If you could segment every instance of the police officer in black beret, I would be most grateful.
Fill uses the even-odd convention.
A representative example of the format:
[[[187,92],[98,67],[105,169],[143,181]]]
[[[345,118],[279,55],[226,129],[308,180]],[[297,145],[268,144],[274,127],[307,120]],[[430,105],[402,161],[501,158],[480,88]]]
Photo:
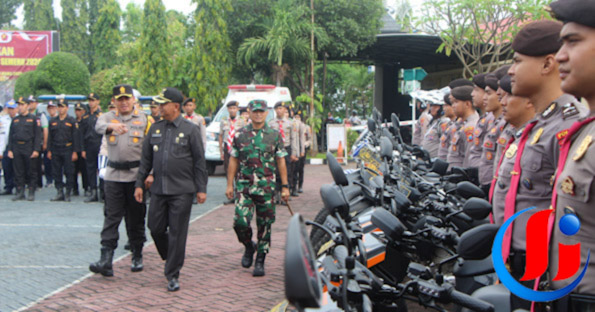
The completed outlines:
[[[206,199],[206,191],[208,176],[204,154],[204,149],[200,130],[195,124],[181,116],[181,104],[184,98],[181,92],[174,88],[167,88],[159,95],[153,99],[160,104],[163,119],[152,125],[143,144],[141,162],[135,186],[135,199],[142,203],[146,178],[153,169],[154,181],[150,187],[151,196],[148,220],[148,226],[162,260],[166,260],[164,272],[168,282],[167,291],[177,291],[179,287],[179,274],[184,262],[187,235],[192,204],[195,197],[198,203],[204,203]]]
[[[48,151],[48,158],[52,161],[53,177],[57,191],[57,195],[50,201],[70,201],[70,197],[74,184],[74,163],[78,158],[78,152],[80,152],[80,141],[79,126],[74,117],[68,115],[68,101],[61,99],[58,103],[58,116],[52,118],[49,122]],[[64,192],[63,173],[66,177],[66,192]]]

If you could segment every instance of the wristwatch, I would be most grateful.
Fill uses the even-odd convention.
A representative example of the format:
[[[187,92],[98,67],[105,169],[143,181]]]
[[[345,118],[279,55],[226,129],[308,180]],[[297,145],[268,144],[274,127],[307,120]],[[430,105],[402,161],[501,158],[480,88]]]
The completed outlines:
[[[280,186],[283,188],[289,188],[289,185],[288,184],[284,184]]]

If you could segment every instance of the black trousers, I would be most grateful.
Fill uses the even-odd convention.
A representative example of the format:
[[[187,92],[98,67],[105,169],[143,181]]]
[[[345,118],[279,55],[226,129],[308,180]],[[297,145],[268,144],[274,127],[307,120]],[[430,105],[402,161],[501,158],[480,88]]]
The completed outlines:
[[[526,254],[524,251],[511,250],[509,258],[510,270],[511,270],[510,274],[518,281],[526,287],[532,289],[534,285],[534,280],[520,282],[520,280],[524,274],[525,270]],[[521,298],[511,293],[510,299],[511,309],[513,311],[517,309],[521,309],[530,310],[531,306],[531,302]]]
[[[68,190],[72,190],[74,186],[74,164],[72,161],[72,149],[61,151],[56,151],[52,152],[52,161],[53,176],[55,183],[55,187],[59,189],[63,188],[65,185],[63,181],[63,175],[66,176],[66,187]]]
[[[287,153],[287,155],[283,158],[285,158],[287,173],[287,179],[289,186],[290,191],[291,189],[294,181],[293,180],[294,169],[295,165],[297,162],[291,162],[290,156],[291,154],[291,147],[286,147],[285,149]],[[281,188],[282,182],[278,168],[276,170],[276,190],[279,195],[281,192]]]
[[[15,186],[14,176],[13,159],[8,158],[8,152],[6,149],[3,154],[2,162],[2,166],[4,173],[4,190],[7,191],[12,191]]]
[[[37,164],[39,161],[39,157],[35,158],[31,158],[31,154],[33,153],[33,147],[18,147],[13,150],[13,166],[15,178],[15,183],[18,188],[24,188],[26,184],[30,187],[37,187],[38,178],[37,173]]]
[[[42,168],[43,159],[44,155],[42,155],[48,151],[44,152],[40,152],[38,158],[38,159],[35,163],[37,175],[36,174],[37,182],[37,186],[38,188],[42,188],[43,186],[43,180],[42,178],[44,173],[42,169]]]
[[[97,182],[98,160],[98,156],[101,143],[97,144],[91,142],[90,145],[86,147],[86,170],[88,181],[88,185],[92,190],[97,188]]]
[[[157,249],[162,259],[166,260],[164,271],[165,276],[169,280],[175,277],[179,277],[179,273],[184,263],[186,243],[189,225],[189,221],[193,199],[197,193],[191,193],[175,195],[160,195],[152,193],[149,210],[148,223],[149,228]]]
[[[82,157],[82,153],[79,152],[77,161],[74,164],[75,170],[74,189],[78,190],[78,178],[79,172],[81,173],[81,177],[83,189],[87,189],[89,185],[88,184],[88,180],[86,166],[86,160]]]
[[[117,248],[119,236],[118,228],[123,217],[125,219],[128,238],[131,245],[141,245],[146,241],[145,230],[145,223],[146,207],[144,203],[139,203],[134,199],[135,182],[121,182],[105,181],[105,192],[104,219],[103,228],[101,232],[101,245],[113,249]]]
[[[52,161],[47,157],[47,151],[43,153],[43,160],[44,172],[46,180],[46,184],[50,184],[53,183],[53,177],[54,173],[51,165]]]
[[[299,158],[298,162],[294,163],[295,165],[293,175],[293,186],[297,188],[297,187],[302,188],[304,179],[304,168],[305,164],[306,156],[304,156]]]

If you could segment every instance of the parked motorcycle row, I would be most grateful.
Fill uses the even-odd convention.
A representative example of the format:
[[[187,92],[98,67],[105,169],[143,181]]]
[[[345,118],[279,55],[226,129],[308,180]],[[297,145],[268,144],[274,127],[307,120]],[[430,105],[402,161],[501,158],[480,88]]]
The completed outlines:
[[[398,118],[393,113],[390,124],[382,124],[377,111],[368,121],[368,133],[355,149],[357,169],[345,171],[331,153],[327,153],[327,162],[335,184],[322,186],[320,192],[324,205],[313,221],[306,221],[298,214],[292,217],[287,234],[285,266],[285,290],[287,301],[300,311],[407,311],[406,300],[439,311],[504,311],[508,305],[506,290],[491,297],[484,293],[497,293],[496,279],[491,258],[491,249],[498,227],[488,222],[491,206],[485,199],[485,193],[473,183],[473,173],[461,168],[448,168],[448,164],[440,160],[431,160],[423,149],[405,144],[401,138]],[[306,225],[310,226],[309,235]]]

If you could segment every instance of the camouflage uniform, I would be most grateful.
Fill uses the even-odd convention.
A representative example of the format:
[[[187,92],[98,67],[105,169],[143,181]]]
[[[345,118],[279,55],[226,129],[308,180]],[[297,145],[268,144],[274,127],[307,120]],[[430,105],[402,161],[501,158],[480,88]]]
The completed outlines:
[[[257,235],[258,241],[258,253],[268,253],[270,245],[271,226],[275,219],[275,206],[273,200],[273,194],[275,190],[275,182],[276,158],[286,157],[286,153],[279,132],[266,125],[261,129],[254,131],[252,123],[238,130],[235,136],[231,156],[238,159],[238,178],[236,182],[236,204],[234,220],[234,229],[240,242],[248,245],[252,238],[252,229],[250,225],[254,209],[256,210],[256,220],[258,231]]]

